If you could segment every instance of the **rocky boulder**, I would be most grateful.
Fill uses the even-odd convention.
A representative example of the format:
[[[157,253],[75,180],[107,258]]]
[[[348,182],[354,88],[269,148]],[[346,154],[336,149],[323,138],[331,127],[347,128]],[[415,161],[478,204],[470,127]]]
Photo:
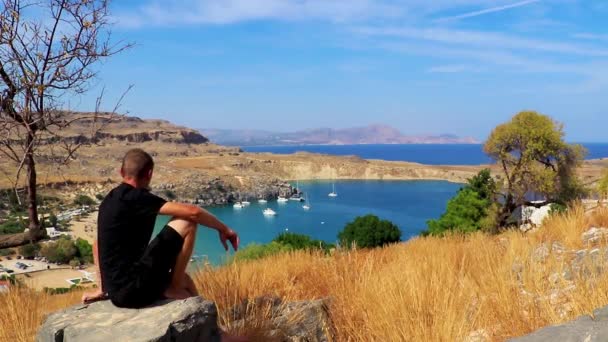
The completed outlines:
[[[43,342],[98,341],[103,342],[112,341],[153,341],[157,342],[166,341],[220,341],[220,331],[217,324],[217,312],[215,304],[210,301],[206,301],[199,297],[195,297],[185,300],[167,301],[142,309],[123,309],[115,307],[109,301],[105,301],[86,305],[78,305],[50,315],[43,324],[38,333],[36,341]]]
[[[248,316],[262,314],[269,317],[268,336],[271,340],[276,340],[290,342],[324,342],[333,341],[334,334],[328,308],[329,299],[324,299],[309,301],[283,302],[279,297],[261,297],[251,300],[244,300],[241,304],[236,306],[232,309],[233,325],[236,327],[245,326]]]
[[[515,342],[552,342],[556,341],[565,342],[596,342],[608,340],[608,306],[594,311],[593,316],[583,316],[575,320],[562,325],[551,326],[544,328],[526,336],[509,340]]]

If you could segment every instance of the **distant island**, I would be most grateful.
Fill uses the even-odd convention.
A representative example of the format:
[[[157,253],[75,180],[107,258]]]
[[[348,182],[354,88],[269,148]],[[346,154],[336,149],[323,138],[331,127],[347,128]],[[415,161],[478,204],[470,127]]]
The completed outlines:
[[[276,132],[260,130],[218,129],[200,129],[201,133],[217,144],[232,146],[290,145],[345,145],[368,144],[475,144],[480,142],[473,137],[460,137],[452,134],[430,135],[406,135],[397,129],[387,125],[371,125],[367,126],[343,129],[321,128],[304,130],[292,132]]]

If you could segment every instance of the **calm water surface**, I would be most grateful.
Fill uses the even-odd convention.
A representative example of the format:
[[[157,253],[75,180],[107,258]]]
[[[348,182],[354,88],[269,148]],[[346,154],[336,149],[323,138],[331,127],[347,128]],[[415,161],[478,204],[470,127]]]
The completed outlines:
[[[426,228],[426,221],[439,216],[444,210],[447,202],[457,191],[461,185],[442,181],[342,181],[336,183],[337,198],[330,198],[326,195],[331,192],[332,186],[330,182],[300,182],[300,188],[307,194],[311,210],[305,211],[302,207],[302,203],[293,201],[282,205],[273,200],[266,205],[255,203],[239,211],[231,207],[217,207],[208,209],[240,234],[242,247],[253,242],[264,243],[269,242],[280,233],[286,231],[305,234],[332,243],[336,241],[338,232],[349,222],[358,216],[370,213],[392,221],[398,225],[403,233],[402,239],[405,240],[417,235]],[[195,255],[208,257],[213,264],[219,264],[227,257],[219,242],[216,231],[200,228],[195,249]],[[279,214],[274,217],[266,217],[261,213],[268,206]],[[168,218],[162,216],[157,222],[157,232],[167,222]]]

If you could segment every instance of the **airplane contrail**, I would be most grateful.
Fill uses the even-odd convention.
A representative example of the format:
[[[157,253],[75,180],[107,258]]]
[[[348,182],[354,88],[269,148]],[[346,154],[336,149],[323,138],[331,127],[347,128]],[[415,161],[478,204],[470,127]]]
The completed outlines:
[[[441,18],[437,20],[437,22],[457,20],[467,18],[478,16],[490,13],[498,12],[510,9],[524,6],[542,1],[540,0],[526,0],[515,3],[501,6],[499,6],[485,9],[471,12],[453,16]]]

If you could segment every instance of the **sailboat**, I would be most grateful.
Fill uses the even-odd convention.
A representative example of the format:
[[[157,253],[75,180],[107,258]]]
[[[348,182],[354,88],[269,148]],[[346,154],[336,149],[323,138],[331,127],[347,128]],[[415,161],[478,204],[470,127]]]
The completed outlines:
[[[307,195],[305,201],[306,203],[301,207],[305,210],[310,210],[311,206],[310,205],[309,197]]]
[[[299,201],[301,202],[305,200],[301,197],[299,187],[299,181],[297,181],[296,190],[296,194],[291,196],[290,199],[290,200],[295,201]]]
[[[337,197],[338,195],[335,190],[335,183],[332,183],[332,192],[327,195],[330,197]]]

